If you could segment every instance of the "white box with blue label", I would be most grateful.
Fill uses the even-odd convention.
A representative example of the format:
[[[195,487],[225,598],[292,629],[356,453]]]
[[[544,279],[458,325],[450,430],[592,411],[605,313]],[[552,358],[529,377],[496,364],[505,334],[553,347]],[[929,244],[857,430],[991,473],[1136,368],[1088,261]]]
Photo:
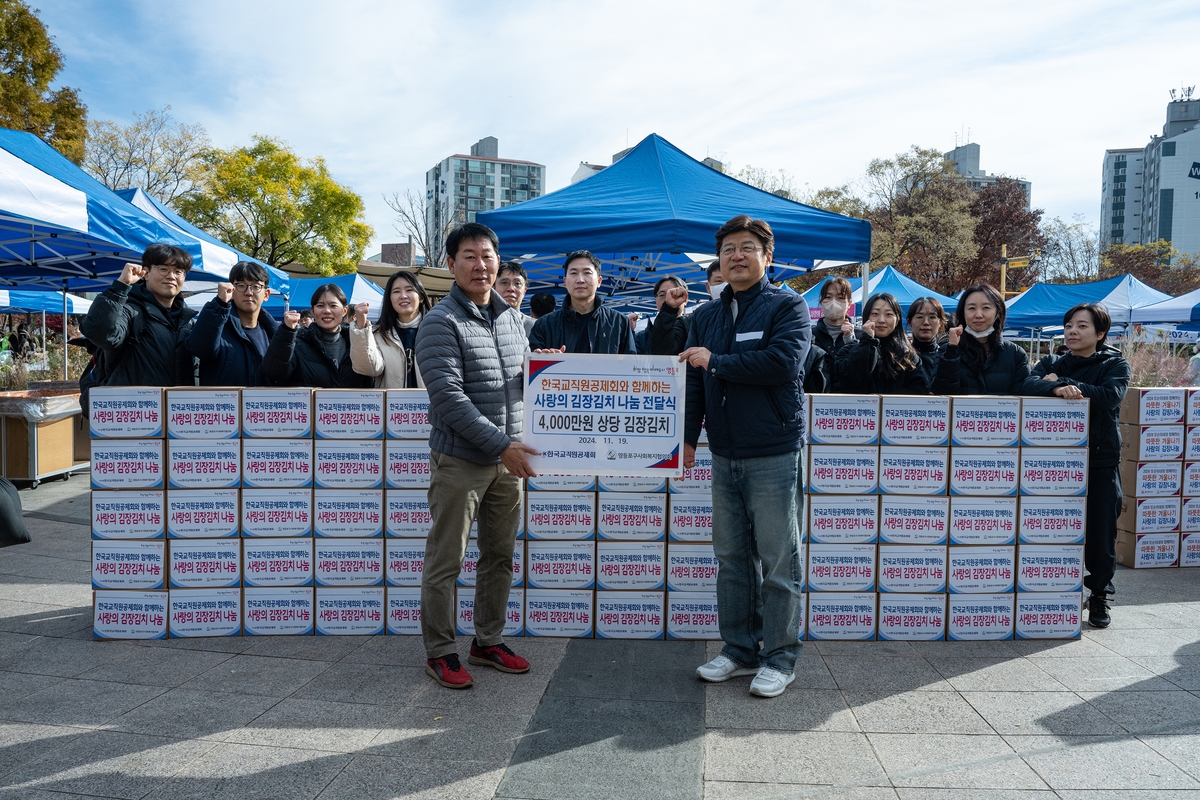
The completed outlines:
[[[93,637],[97,639],[166,639],[168,626],[168,591],[142,591],[98,590],[93,592]]]
[[[314,589],[310,587],[245,587],[243,591],[243,629],[245,635],[312,635],[314,631]]]
[[[169,588],[219,588],[240,586],[242,578],[241,567],[242,543],[240,539],[221,538],[217,539],[172,539],[168,551]]]
[[[1083,544],[1051,545],[1022,544],[1017,551],[1017,591],[1022,592],[1071,592],[1082,591],[1084,548]]]
[[[240,390],[236,388],[174,387],[165,390],[166,433],[168,438],[189,439],[237,439],[240,434]]]
[[[952,398],[951,419],[951,445],[959,447],[1013,448],[1019,444],[1021,420],[1021,397],[986,396],[956,396]]]
[[[901,544],[945,544],[948,538],[950,498],[945,496],[914,496],[884,495],[879,498],[880,543]]]
[[[237,537],[240,531],[239,516],[239,489],[215,489],[169,490],[166,495],[167,533],[169,538],[208,538]]]
[[[124,387],[94,386],[89,391],[89,430],[91,438],[152,438],[164,436],[163,389],[150,387]]]
[[[265,439],[242,439],[242,483],[245,488],[307,488],[313,485],[314,468],[313,455],[313,439],[304,439],[263,438]]]
[[[1083,496],[1087,494],[1089,450],[1085,448],[1021,448],[1020,491],[1023,495]]]
[[[1015,592],[988,594],[951,594],[948,598],[948,616],[947,639],[957,641],[975,641],[1008,640],[1013,639]]]
[[[313,451],[315,486],[319,488],[352,489],[372,489],[383,488],[384,476],[384,440],[332,439],[316,439],[313,444]]]
[[[384,633],[385,628],[384,617],[385,591],[383,587],[337,587],[321,586],[316,588],[315,611],[316,635],[376,635]]]
[[[879,477],[879,490],[881,494],[927,495],[946,494],[947,485],[948,447],[882,446],[880,450]]]
[[[950,495],[1008,496],[1017,494],[1020,471],[1019,449],[1015,448],[969,447],[952,447],[950,455]]]
[[[879,448],[875,446],[855,445],[811,445],[809,449],[808,489],[810,494],[875,494],[878,490]]]
[[[808,508],[807,534],[802,528],[801,540],[825,543],[865,543],[874,542],[878,539],[880,502],[877,496],[812,495],[805,498]]]
[[[886,395],[881,398],[881,422],[882,444],[929,447],[945,446],[949,444],[950,412],[950,398],[942,396],[920,396]]]
[[[431,430],[429,415],[429,401],[428,392],[424,389],[388,389],[386,393],[386,433],[389,438],[428,440]]]
[[[877,630],[877,594],[873,592],[809,592],[807,603],[808,618],[807,633],[809,640],[875,640]]]
[[[332,438],[358,440],[383,438],[385,427],[385,390],[333,389],[317,389],[313,391],[314,413],[314,436],[318,439]]]
[[[666,639],[685,639],[720,640],[718,620],[717,600],[715,592],[666,592]]]
[[[876,591],[877,567],[877,553],[875,544],[826,544],[810,543],[808,547],[807,570],[807,581],[810,592],[872,592]]]
[[[243,388],[241,392],[241,434],[243,438],[303,439],[312,437],[312,390],[308,388]]]
[[[1018,509],[1018,539],[1021,544],[1071,544],[1084,542],[1087,499],[1082,497],[1021,496]]]
[[[394,635],[421,635],[422,631],[421,620],[421,590],[419,586],[413,587],[401,587],[389,586],[386,593],[387,611],[387,633]]]
[[[1088,444],[1090,401],[1086,398],[1071,400],[1055,397],[1024,397],[1022,401],[1020,446],[1041,447],[1079,447]]]
[[[711,544],[687,544],[671,543],[667,549],[666,557],[667,587],[669,591],[716,592],[718,563]]]
[[[664,542],[631,542],[629,541],[598,541],[596,566],[597,588],[605,590],[646,591],[660,590],[664,588],[666,546]]]
[[[410,439],[392,439],[386,443],[386,486],[390,489],[426,489],[430,486],[431,472],[431,451],[427,441]]]
[[[525,592],[525,635],[582,638],[592,638],[594,626],[594,591],[578,589],[549,589],[527,588]]]
[[[385,541],[386,580],[388,587],[404,587],[419,588],[422,582],[424,561],[427,543],[425,539],[404,539],[396,538]]]
[[[241,533],[243,537],[290,537],[311,536],[313,529],[313,494],[311,489],[247,489],[241,491]]]
[[[596,596],[595,623],[595,634],[597,638],[625,639],[662,639],[665,634],[665,594],[661,591],[640,592],[630,591],[597,591]]]
[[[91,494],[91,537],[97,539],[162,539],[165,534],[165,493],[161,491],[109,491],[93,490]]]
[[[159,489],[164,488],[164,477],[166,473],[166,463],[163,439],[91,439],[91,487],[95,489],[132,490]]]
[[[971,593],[996,594],[1013,591],[1015,587],[1015,545],[1002,546],[950,546],[948,558],[948,589],[950,593]]]
[[[1188,407],[1187,402],[1188,390],[1183,388],[1161,388],[1129,387],[1124,397],[1119,414],[1119,422],[1123,424],[1156,425],[1186,424]]]
[[[242,456],[240,440],[197,440],[167,439],[169,489],[208,489],[237,487],[241,485],[241,466]]]
[[[1015,639],[1077,639],[1081,637],[1082,591],[1058,592],[1037,592],[1017,591],[1015,603]]]
[[[879,598],[878,625],[878,639],[893,641],[936,641],[945,639],[947,603],[947,595],[942,593],[880,593]]]
[[[683,495],[672,494],[669,498],[669,539],[673,542],[677,541],[681,542],[704,543],[712,541],[713,508],[711,494]]]
[[[597,496],[597,538],[631,541],[658,541],[665,539],[668,495],[660,493],[646,493],[600,492]]]
[[[874,445],[879,443],[880,429],[880,399],[878,395],[838,394],[815,394],[806,396],[808,409],[808,429],[809,441],[814,444]]]
[[[384,579],[384,540],[380,538],[349,539],[324,537],[314,539],[315,578],[317,586],[381,586]]]
[[[242,592],[240,588],[213,588],[209,589],[172,589],[169,594],[169,620],[168,634],[170,638],[238,636],[242,634]]]
[[[502,634],[509,637],[521,636],[525,634],[523,608],[525,589],[511,587],[506,607],[504,628]],[[474,605],[476,588],[464,588],[457,589],[456,634],[463,636],[475,636]]]
[[[91,583],[93,588],[102,589],[155,590],[164,588],[164,581],[166,573],[166,558],[165,543],[162,539],[149,540],[92,539]]]
[[[244,585],[248,587],[273,586],[279,587],[310,586],[314,583],[314,545],[312,537],[282,538],[264,538],[244,539],[242,549],[242,571]]]
[[[946,591],[948,560],[946,545],[900,545],[887,544],[878,546],[878,586],[881,593],[929,593]]]
[[[316,489],[313,494],[313,508],[314,532],[317,537],[374,537],[383,535],[384,525],[383,489]]]
[[[432,516],[428,504],[428,491],[421,489],[400,490],[388,488],[385,492],[385,529],[388,537],[426,538],[432,525]]]
[[[547,539],[578,540],[594,538],[597,500],[595,493],[530,491],[526,493],[526,514],[525,531],[527,539]]]
[[[959,495],[952,497],[950,503],[950,545],[1004,545],[1016,543],[1018,497],[988,497]]]

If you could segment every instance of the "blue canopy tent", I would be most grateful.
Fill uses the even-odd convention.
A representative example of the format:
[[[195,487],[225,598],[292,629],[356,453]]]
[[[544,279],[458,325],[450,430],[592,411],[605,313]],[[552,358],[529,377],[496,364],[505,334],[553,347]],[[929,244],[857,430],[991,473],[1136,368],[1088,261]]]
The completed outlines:
[[[923,297],[931,297],[939,301],[949,314],[953,313],[958,303],[954,298],[935,292],[914,281],[889,265],[868,277],[868,295],[887,293],[893,295],[901,306],[902,314],[906,315],[911,304],[917,299]],[[819,303],[821,284],[817,284],[803,293],[814,319],[819,319],[821,315]],[[848,278],[854,297],[859,297],[862,283],[861,277]],[[851,316],[856,316],[854,306],[846,312]]]
[[[377,320],[383,299],[382,290],[376,285],[364,279],[356,273],[336,276],[304,278],[300,279],[292,278],[290,286],[290,298],[273,290],[271,296],[263,303],[263,309],[280,321],[284,312],[289,306],[296,309],[309,308],[311,297],[318,287],[327,284],[336,284],[344,291],[351,307],[362,302],[370,303],[371,310],[368,315],[371,320]],[[189,306],[198,311],[209,301],[215,298],[215,292],[204,292],[188,296],[186,300]]]
[[[774,261],[767,277],[776,282],[822,266],[819,262],[858,263],[870,257],[870,223],[810,207],[749,186],[696,161],[656,134],[651,134],[613,165],[583,181],[529,201],[477,214],[476,220],[494,229],[499,237],[503,257],[521,261],[530,273],[530,293],[555,289],[561,295],[562,255],[584,247],[599,255],[605,268],[601,293],[623,309],[641,305],[653,310],[652,285],[665,274],[677,275],[701,293],[706,269],[715,248],[714,234],[729,218],[743,213],[768,221],[775,235]]]
[[[1059,284],[1037,283],[1021,294],[1006,302],[1006,328],[1044,328],[1063,325],[1063,315],[1075,305],[1085,302],[1102,302],[1108,308],[1114,327],[1128,325],[1133,320],[1132,311],[1170,299],[1169,295],[1156,290],[1129,275],[1125,275],[1101,281],[1078,284]]]
[[[1159,324],[1178,323],[1200,323],[1200,288],[1174,298],[1167,298],[1156,303],[1138,307],[1131,313],[1131,321],[1137,323],[1155,323]]]

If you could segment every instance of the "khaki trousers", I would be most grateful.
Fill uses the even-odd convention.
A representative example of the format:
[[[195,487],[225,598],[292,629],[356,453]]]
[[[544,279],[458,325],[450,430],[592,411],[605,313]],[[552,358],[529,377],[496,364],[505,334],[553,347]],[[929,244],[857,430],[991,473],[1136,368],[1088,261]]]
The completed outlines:
[[[456,651],[455,630],[456,611],[455,584],[461,569],[473,519],[479,519],[478,542],[480,551],[474,609],[476,639],[482,647],[501,643],[512,578],[512,557],[522,510],[522,483],[502,465],[483,465],[436,452],[431,452],[431,479],[427,497],[433,521],[427,543],[421,590],[422,631],[427,657],[433,659]]]

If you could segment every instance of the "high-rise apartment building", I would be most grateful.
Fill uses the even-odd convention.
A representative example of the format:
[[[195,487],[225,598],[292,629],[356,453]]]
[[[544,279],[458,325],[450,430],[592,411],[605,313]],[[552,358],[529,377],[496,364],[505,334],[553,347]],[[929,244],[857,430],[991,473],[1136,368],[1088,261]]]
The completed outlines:
[[[977,191],[993,184],[1000,178],[1005,176],[990,174],[980,168],[980,153],[981,149],[979,143],[969,143],[958,146],[943,155],[947,161],[953,162],[956,171],[973,190]],[[1019,179],[1015,179],[1021,185],[1026,197],[1026,208],[1030,206],[1031,194],[1031,182]]]
[[[1110,244],[1125,244],[1140,243],[1142,239],[1142,189],[1144,169],[1144,151],[1139,148],[1106,149],[1102,174],[1101,249],[1107,248]]]
[[[429,231],[444,231],[457,222],[474,221],[476,212],[503,207],[545,194],[545,166],[530,161],[502,159],[498,155],[498,140],[494,137],[486,137],[470,147],[470,154],[455,154],[444,159],[426,173],[427,206],[426,211]]]

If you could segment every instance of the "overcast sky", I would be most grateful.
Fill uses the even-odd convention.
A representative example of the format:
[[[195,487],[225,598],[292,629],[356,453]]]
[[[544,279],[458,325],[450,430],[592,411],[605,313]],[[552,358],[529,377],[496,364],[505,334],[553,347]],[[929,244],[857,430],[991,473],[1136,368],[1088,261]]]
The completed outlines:
[[[264,0],[33,0],[65,56],[60,82],[79,88],[91,118],[130,122],[134,112],[170,105],[177,120],[202,124],[220,148],[246,144],[254,133],[280,138],[305,157],[324,156],[335,178],[361,194],[376,234],[367,254],[378,252],[379,242],[400,240],[382,194],[424,187],[424,172],[488,134],[499,138],[500,156],[546,163],[549,190],[564,187],[580,161],[608,164],[613,153],[656,132],[698,159],[710,154],[738,168],[748,165],[785,170],[814,189],[858,179],[871,157],[890,157],[914,144],[949,151],[965,132],[982,147],[982,169],[1033,181],[1033,203],[1050,217],[1083,214],[1094,225],[1099,217],[1101,161],[1105,148],[1143,146],[1163,125],[1169,89],[1200,84],[1200,3],[1190,0],[1159,2],[751,2],[444,2]]]

